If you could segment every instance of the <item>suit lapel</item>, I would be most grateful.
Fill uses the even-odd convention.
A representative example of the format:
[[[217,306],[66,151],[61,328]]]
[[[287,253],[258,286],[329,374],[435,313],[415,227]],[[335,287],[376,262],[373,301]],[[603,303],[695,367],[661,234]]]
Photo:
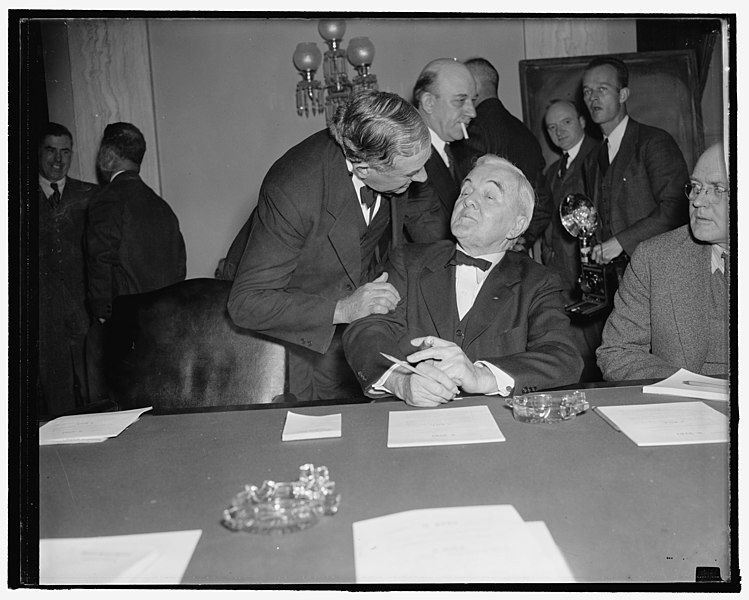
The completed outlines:
[[[338,154],[330,170],[331,174],[330,183],[332,191],[327,208],[328,212],[334,221],[328,233],[329,240],[344,269],[354,285],[359,286],[361,274],[361,257],[359,237],[359,221],[363,219],[354,186],[342,155]]]
[[[708,345],[703,342],[709,337],[709,320],[705,317],[706,311],[705,299],[709,298],[710,245],[694,244],[688,236],[679,253],[679,263],[672,275],[672,283],[670,287],[671,301],[685,362],[693,370],[704,362]]]
[[[424,303],[435,328],[441,338],[451,340],[453,335],[451,325],[453,321],[453,311],[457,310],[455,303],[455,285],[454,270],[446,265],[454,251],[454,246],[446,245],[444,250],[433,257],[422,269],[419,280],[419,287]]]
[[[430,157],[425,165],[428,177],[437,193],[449,216],[451,215],[458,194],[457,185],[444,162],[434,146],[432,146],[432,151]]]

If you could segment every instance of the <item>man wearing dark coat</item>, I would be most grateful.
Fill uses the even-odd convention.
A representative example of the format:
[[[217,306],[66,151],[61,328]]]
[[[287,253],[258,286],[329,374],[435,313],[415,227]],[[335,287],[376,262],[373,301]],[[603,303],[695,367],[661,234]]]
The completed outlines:
[[[468,126],[468,138],[457,141],[452,146],[457,165],[457,176],[459,181],[472,169],[476,159],[484,154],[489,153],[504,157],[521,169],[533,186],[537,185],[545,163],[540,145],[531,131],[518,119],[506,109],[498,96],[499,82],[499,74],[492,64],[484,58],[471,58],[464,63],[476,81],[478,93],[474,118]]]
[[[162,288],[185,279],[186,273],[186,251],[178,220],[171,207],[141,180],[139,173],[146,146],[142,133],[131,123],[114,123],[106,127],[98,154],[97,165],[107,183],[98,194],[90,206],[87,233],[89,302],[94,316],[102,321],[110,317],[114,298],[120,295],[142,293]]]
[[[90,322],[90,316],[86,306],[86,270],[84,254],[84,233],[87,207],[98,186],[68,176],[73,154],[73,139],[69,129],[57,123],[49,123],[42,132],[38,149],[38,239],[39,261],[39,340],[38,407],[40,415],[54,416],[73,409],[87,401],[88,397],[84,347],[85,336]]]
[[[403,226],[415,241],[444,239],[447,235],[438,200],[433,196],[411,197],[409,188],[413,181],[426,181],[424,166],[431,151],[428,131],[414,107],[395,94],[371,91],[358,94],[337,112],[329,131],[318,132],[292,148],[271,167],[262,184],[257,205],[251,217],[249,234],[228,301],[228,312],[236,324],[284,342],[289,352],[289,392],[301,400],[350,398],[361,393],[343,355],[340,336],[347,325],[373,312],[388,312],[394,308],[399,298],[382,267],[390,251],[403,241]]]
[[[450,241],[405,246],[387,267],[400,300],[394,312],[373,314],[352,324],[344,334],[345,354],[366,395],[373,397],[390,393],[414,406],[435,406],[452,400],[458,394],[497,394],[524,393],[577,382],[583,366],[564,307],[562,289],[558,276],[523,253],[508,251],[528,225],[533,209],[534,191],[520,170],[504,159],[490,154],[479,159],[464,181],[450,224],[458,245]],[[389,361],[381,352],[413,364],[415,373]]]

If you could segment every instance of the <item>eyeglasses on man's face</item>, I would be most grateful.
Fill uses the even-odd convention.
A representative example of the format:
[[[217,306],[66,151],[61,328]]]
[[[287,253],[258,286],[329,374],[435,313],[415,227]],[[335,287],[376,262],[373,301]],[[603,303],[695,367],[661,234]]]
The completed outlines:
[[[691,181],[684,186],[684,192],[687,198],[691,200],[696,200],[699,195],[704,191],[706,200],[711,204],[716,204],[720,201],[729,197],[729,190],[722,186],[706,186],[697,182]]]

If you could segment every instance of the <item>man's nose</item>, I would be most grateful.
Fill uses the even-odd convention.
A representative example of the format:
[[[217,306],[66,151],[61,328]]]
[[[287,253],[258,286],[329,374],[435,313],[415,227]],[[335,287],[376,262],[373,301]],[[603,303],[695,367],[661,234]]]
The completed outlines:
[[[476,112],[474,104],[472,100],[467,100],[464,106],[464,113],[472,119],[476,117]]]
[[[411,177],[411,180],[417,182],[425,182],[427,179],[427,175],[424,167],[422,167],[415,175]]]

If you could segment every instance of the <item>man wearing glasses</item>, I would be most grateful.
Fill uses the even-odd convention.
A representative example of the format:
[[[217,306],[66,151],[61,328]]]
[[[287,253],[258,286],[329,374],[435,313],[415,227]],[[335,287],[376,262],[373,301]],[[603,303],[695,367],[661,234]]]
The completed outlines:
[[[712,146],[699,158],[689,183],[683,189],[689,201],[689,224],[642,242],[634,253],[615,298],[615,307],[603,330],[603,341],[597,352],[598,364],[606,380],[625,380],[668,377],[681,368],[706,375],[728,374],[727,321],[728,310],[729,188],[723,145],[719,143]]]
[[[601,242],[592,248],[592,259],[598,263],[621,262],[622,271],[637,245],[644,240],[682,225],[687,221],[687,209],[682,192],[683,183],[688,177],[688,169],[682,154],[673,138],[663,130],[640,123],[628,116],[626,103],[630,95],[628,69],[620,59],[604,56],[592,60],[587,66],[583,75],[583,98],[593,121],[598,124],[604,137],[598,151],[591,152],[586,161],[585,170],[588,195],[597,203],[602,223],[598,235]]]

